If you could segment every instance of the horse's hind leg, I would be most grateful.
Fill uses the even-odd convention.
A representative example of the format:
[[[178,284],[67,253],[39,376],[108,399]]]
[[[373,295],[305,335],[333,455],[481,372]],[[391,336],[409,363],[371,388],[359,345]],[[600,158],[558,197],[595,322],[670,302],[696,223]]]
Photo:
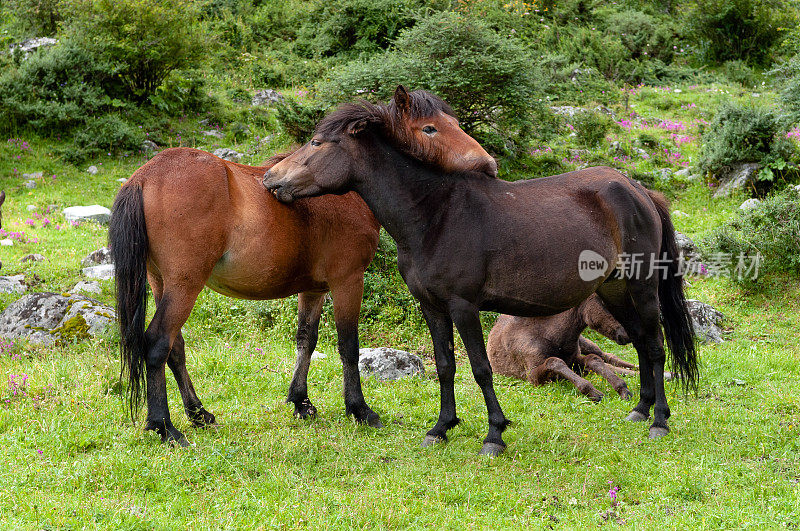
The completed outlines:
[[[547,382],[558,379],[563,379],[572,383],[576,388],[580,392],[594,402],[598,402],[602,400],[603,394],[598,390],[587,380],[575,373],[567,364],[564,360],[558,357],[549,357],[543,363],[538,365],[531,370],[528,377],[531,382],[535,385],[542,385]]]
[[[357,422],[374,427],[383,427],[379,417],[366,403],[363,394],[358,367],[359,351],[358,328],[358,320],[363,292],[363,275],[357,274],[346,281],[331,286],[338,340],[338,348],[343,367],[344,397],[346,414],[353,415]]]
[[[179,332],[174,342],[168,358],[167,363],[175,378],[181,395],[187,417],[197,427],[216,424],[215,416],[204,408],[194,388],[186,366],[185,342],[181,332]],[[157,308],[161,303],[163,292],[163,280],[152,273],[148,273],[148,281],[152,289]]]
[[[579,354],[575,362],[585,370],[587,369],[598,374],[604,378],[620,396],[624,400],[629,400],[632,396],[625,382],[598,356],[594,354],[589,355]]]
[[[312,354],[317,344],[319,323],[325,297],[325,293],[303,292],[298,295],[298,329],[296,339],[297,358],[293,376],[289,389],[287,399],[287,403],[293,403],[295,408],[294,415],[300,418],[314,417],[317,411],[309,399],[307,389],[307,378]]]
[[[605,352],[597,345],[592,341],[580,335],[579,344],[582,354],[587,355],[594,354],[598,356],[606,363],[613,366],[630,370],[628,371],[620,371],[626,374],[637,370],[636,365],[630,363],[610,353]]]
[[[181,328],[189,316],[199,290],[192,293],[177,291],[172,292],[168,291],[161,296],[154,316],[145,333],[148,349],[146,356],[147,402],[148,411],[145,429],[155,431],[161,435],[162,441],[176,442],[184,446],[188,445],[186,438],[171,422],[167,401],[165,370],[172,348],[175,344]]]
[[[207,426],[216,424],[215,416],[204,408],[194,388],[186,366],[186,359],[184,338],[180,332],[174,342],[168,358],[167,363],[175,378],[183,401],[185,413],[194,426],[199,427]]]

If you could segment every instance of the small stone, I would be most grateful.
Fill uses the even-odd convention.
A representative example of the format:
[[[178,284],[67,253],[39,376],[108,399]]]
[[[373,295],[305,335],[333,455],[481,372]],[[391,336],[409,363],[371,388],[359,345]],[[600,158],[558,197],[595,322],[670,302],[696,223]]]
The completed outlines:
[[[35,181],[31,180],[24,182],[24,185],[26,189],[35,189],[37,186]]]
[[[45,259],[44,255],[38,254],[28,254],[20,259],[20,263],[21,261],[23,263],[32,261],[33,262],[37,262],[44,261]]]
[[[587,110],[579,107],[569,106],[552,106],[551,109],[554,114],[563,116],[572,117],[578,114],[588,112]]]
[[[712,343],[720,343],[724,341],[723,332],[721,326],[725,318],[723,314],[711,306],[698,300],[688,299],[687,305],[692,321],[695,334],[699,341],[705,344]]]
[[[740,205],[739,209],[743,211],[749,211],[758,208],[761,202],[760,199],[752,198],[745,201]]]
[[[0,276],[0,293],[23,293],[28,289],[24,281],[24,275],[16,275],[14,276]]]
[[[113,264],[104,264],[95,266],[83,268],[82,273],[85,277],[93,279],[106,280],[114,278],[115,269]]]
[[[89,206],[76,206],[65,208],[63,213],[67,221],[93,221],[101,223],[106,223],[110,220],[111,212],[108,208],[98,205],[93,205]]]
[[[679,94],[682,93],[682,90],[678,88],[677,88],[673,90],[673,93]]]
[[[280,102],[284,100],[284,96],[277,91],[272,89],[264,89],[256,92],[255,93],[252,98],[251,103],[253,106],[268,105]]]
[[[692,170],[691,168],[687,167],[682,169],[675,172],[673,176],[681,178],[686,178],[690,177]]]
[[[151,140],[143,140],[140,150],[145,153],[158,152],[159,148],[157,144]]]
[[[99,173],[99,168],[98,170],[97,166],[91,165],[93,166],[88,167],[86,171],[88,173],[92,175],[95,175]]]
[[[319,359],[323,359],[327,358],[327,355],[321,352],[315,350],[312,354],[311,358],[312,360]]]
[[[421,359],[417,356],[407,352],[385,347],[360,349],[358,366],[360,372],[366,376],[373,375],[378,379],[384,381],[396,380],[407,376],[424,375],[424,366]]]
[[[71,291],[75,293],[85,292],[97,294],[101,293],[102,289],[98,281],[80,281],[73,287]]]
[[[714,194],[714,198],[726,197],[736,190],[743,189],[751,183],[755,181],[756,176],[761,168],[760,163],[739,163],[731,166],[728,171],[722,173],[719,177],[721,184],[719,188]]]
[[[744,386],[748,383],[744,380],[736,378],[735,378],[731,380],[730,385],[743,386]]]
[[[116,180],[117,182],[122,183],[128,182],[126,181],[129,179],[125,178],[120,178]]]
[[[242,160],[243,154],[229,148],[219,148],[214,151],[213,154],[214,155],[225,160],[238,163]]]
[[[28,212],[32,212],[36,210],[38,208],[34,205],[27,205],[26,209]]]
[[[10,239],[2,239],[4,240],[0,240],[0,246],[12,246],[14,245],[14,241]]]
[[[640,157],[645,159],[649,158],[649,155],[647,151],[642,148],[636,147],[633,150],[635,154],[636,154]]]
[[[30,180],[31,179],[39,179],[43,177],[43,172],[35,172],[33,173],[26,173],[21,176],[23,177],[21,178]]]
[[[202,134],[206,136],[213,137],[219,139],[223,139],[225,135],[221,132],[216,130],[209,130],[207,131],[202,131]]]
[[[678,218],[687,218],[691,217],[690,215],[682,211],[678,210],[675,210],[672,212],[672,216]]]
[[[110,250],[109,248],[104,246],[94,251],[81,260],[81,267],[91,267],[96,265],[111,264],[113,263]]]

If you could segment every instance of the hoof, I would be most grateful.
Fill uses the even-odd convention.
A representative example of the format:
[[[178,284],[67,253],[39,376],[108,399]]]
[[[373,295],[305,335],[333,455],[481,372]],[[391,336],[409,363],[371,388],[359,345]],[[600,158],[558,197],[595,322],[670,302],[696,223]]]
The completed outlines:
[[[640,413],[639,411],[633,410],[625,419],[626,421],[633,422],[642,422],[648,420],[650,416]]]
[[[669,428],[655,426],[651,426],[649,430],[649,439],[657,439],[666,436],[669,432]]]
[[[214,415],[201,407],[201,408],[191,412],[187,411],[187,415],[190,420],[195,427],[204,427],[213,426],[217,425],[216,419]]]
[[[426,435],[421,443],[421,447],[425,448],[434,446],[438,444],[446,442],[445,438],[430,435]]]
[[[311,419],[315,418],[317,414],[317,410],[307,398],[299,403],[295,403],[294,417],[302,419]]]
[[[369,416],[366,422],[367,425],[373,428],[383,428],[384,426],[379,417],[377,414],[374,414]]]
[[[485,455],[491,457],[496,457],[503,453],[505,449],[505,445],[494,443],[488,442],[484,443],[478,455]]]

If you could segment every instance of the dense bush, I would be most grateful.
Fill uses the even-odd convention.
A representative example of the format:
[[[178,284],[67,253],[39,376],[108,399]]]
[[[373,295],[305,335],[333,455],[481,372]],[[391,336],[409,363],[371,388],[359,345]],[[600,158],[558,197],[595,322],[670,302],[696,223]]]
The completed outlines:
[[[720,108],[716,116],[703,135],[699,164],[700,169],[713,175],[718,174],[727,166],[742,162],[758,162],[764,167],[759,175],[761,180],[772,181],[776,176],[774,170],[785,172],[796,172],[796,166],[792,164],[795,154],[794,145],[786,138],[786,126],[775,111],[767,107],[743,106],[725,102]]]
[[[800,195],[794,187],[788,187],[782,192],[765,199],[755,208],[739,212],[734,218],[721,227],[715,230],[711,236],[701,244],[706,258],[713,258],[718,252],[733,257],[731,267],[738,265],[738,255],[754,255],[758,252],[764,258],[759,273],[766,274],[780,272],[800,276]],[[744,278],[736,280],[749,280]]]
[[[355,61],[335,74],[331,81],[322,85],[320,92],[339,100],[349,100],[356,96],[388,99],[398,84],[431,90],[450,103],[459,116],[463,128],[498,153],[513,152],[531,134],[534,103],[540,93],[542,82],[532,57],[516,42],[500,35],[481,22],[450,12],[433,14],[399,36],[394,49],[365,60]]]
[[[62,0],[7,0],[6,3],[11,12],[15,13],[15,24],[17,32],[28,35],[39,36],[47,36],[54,35],[57,31],[59,22],[62,20],[61,9]]]
[[[204,41],[196,23],[197,16],[196,3],[185,0],[69,0],[69,21],[66,32],[71,41],[78,47],[87,52],[93,61],[106,65],[110,69],[108,73],[119,79],[126,90],[122,97],[142,102],[152,95],[170,73],[176,70],[197,67],[201,57]]]
[[[316,125],[324,115],[327,108],[325,105],[314,101],[302,103],[291,99],[287,99],[276,105],[277,114],[277,118],[286,133],[293,139],[299,142],[304,142],[308,141],[314,131]]]
[[[742,60],[752,64],[764,64],[768,62],[772,48],[781,40],[785,28],[797,25],[796,13],[790,2],[782,0],[695,0],[686,15],[686,36],[697,48],[702,59],[708,62],[720,63],[731,60]]]
[[[781,74],[784,78],[784,86],[781,92],[781,99],[786,108],[789,113],[789,120],[794,123],[800,122],[800,55],[796,55],[778,69],[771,73],[776,74]]]
[[[572,119],[572,124],[575,130],[577,140],[580,145],[591,148],[596,147],[604,141],[607,133],[612,125],[611,119],[606,116],[596,112],[582,112],[575,115]]]

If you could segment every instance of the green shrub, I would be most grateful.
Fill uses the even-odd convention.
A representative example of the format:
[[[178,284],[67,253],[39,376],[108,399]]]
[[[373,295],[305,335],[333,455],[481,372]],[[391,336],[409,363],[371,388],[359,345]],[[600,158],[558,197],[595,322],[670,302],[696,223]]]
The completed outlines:
[[[305,142],[310,138],[314,131],[316,125],[324,115],[328,106],[318,102],[313,102],[301,103],[287,97],[285,100],[275,105],[278,120],[285,132],[293,139],[299,142]]]
[[[109,66],[95,60],[87,51],[75,46],[72,42],[66,41],[56,46],[35,52],[17,68],[8,69],[0,77],[0,127],[10,130],[16,127],[31,126],[47,134],[65,132],[84,122],[87,116],[98,115],[126,104],[111,95],[116,92],[115,80],[108,72]]]
[[[796,55],[779,68],[769,73],[772,74],[778,74],[784,78],[783,89],[780,95],[782,101],[790,115],[789,120],[793,123],[800,122],[800,55]]]
[[[739,60],[733,60],[724,62],[722,69],[726,78],[733,83],[737,83],[745,87],[752,87],[755,82],[755,74],[752,68],[749,67],[745,61]]]
[[[731,60],[742,60],[752,64],[764,64],[768,62],[771,50],[782,38],[784,28],[797,26],[796,12],[790,2],[782,0],[693,0],[685,19],[685,35],[697,48],[702,59],[707,62],[720,63]]]
[[[141,129],[132,125],[119,114],[112,113],[89,119],[85,127],[75,133],[74,147],[63,151],[62,156],[69,162],[78,163],[88,158],[107,152],[115,154],[138,151],[145,137]]]
[[[531,134],[537,96],[541,93],[540,75],[531,56],[516,42],[500,35],[480,21],[454,13],[444,12],[427,17],[412,28],[402,32],[393,49],[368,59],[353,62],[334,74],[332,80],[321,85],[320,93],[332,95],[335,100],[349,100],[356,96],[388,99],[398,84],[430,90],[443,98],[453,107],[460,119],[462,127],[497,153],[514,153]]]
[[[622,44],[628,51],[631,59],[636,60],[643,58],[652,59],[657,59],[666,63],[671,62],[674,54],[675,38],[673,29],[660,23],[652,16],[637,10],[625,10],[610,14],[607,21],[607,31],[612,35],[618,36]]]
[[[61,8],[62,0],[7,0],[6,4],[8,8],[14,15],[13,21],[16,31],[25,35],[48,36],[55,34],[62,19]]]
[[[69,16],[66,33],[76,46],[86,51],[93,61],[109,66],[109,73],[122,82],[125,92],[119,96],[141,102],[146,101],[157,89],[172,71],[198,67],[203,47],[203,39],[196,21],[198,14],[194,3],[186,0],[68,0]]]
[[[612,121],[607,116],[594,112],[582,112],[575,115],[572,119],[572,124],[575,130],[577,140],[580,145],[591,148],[599,146],[605,139],[606,135],[611,127]]]
[[[733,257],[732,266],[737,266],[739,254],[754,255],[759,252],[763,259],[759,272],[764,274],[777,273],[788,273],[796,277],[800,275],[800,195],[796,189],[790,186],[781,192],[767,198],[754,208],[739,212],[733,219],[714,231],[710,237],[700,243],[704,256],[709,259],[720,253]],[[735,280],[748,280],[744,278]]]
[[[749,162],[759,163],[764,167],[759,174],[759,180],[771,182],[777,177],[785,180],[798,170],[794,163],[795,153],[793,145],[786,137],[786,126],[774,111],[768,108],[753,106],[743,106],[731,103],[724,103],[720,108],[716,116],[703,135],[698,166],[702,170],[716,176],[725,168],[736,163]]]

